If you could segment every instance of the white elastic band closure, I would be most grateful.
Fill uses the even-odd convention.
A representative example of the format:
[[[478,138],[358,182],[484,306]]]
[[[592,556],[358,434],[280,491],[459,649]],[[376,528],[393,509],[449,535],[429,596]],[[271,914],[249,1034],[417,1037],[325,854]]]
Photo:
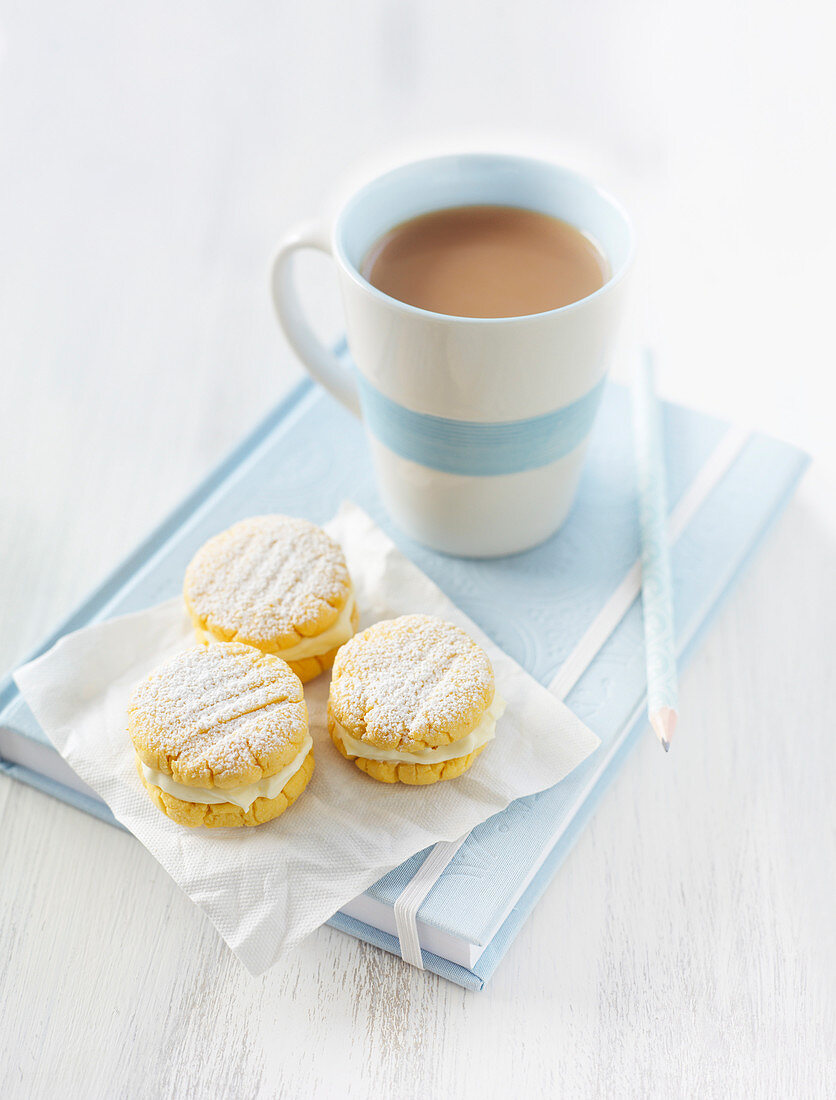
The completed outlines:
[[[640,593],[641,583],[641,562],[637,559],[591,624],[547,688],[562,701],[579,680]],[[437,843],[416,873],[394,902],[394,914],[402,960],[423,970],[417,922],[419,908],[459,849],[467,838],[467,834],[456,841]],[[731,467],[751,437],[750,432],[733,427],[727,431],[670,514],[668,525],[669,541],[674,543]]]
[[[445,869],[469,834],[465,834],[457,840],[450,842],[437,842],[418,870],[395,901],[394,906],[395,923],[400,945],[401,956],[404,961],[423,970],[423,964],[417,926],[417,913],[421,905]]]

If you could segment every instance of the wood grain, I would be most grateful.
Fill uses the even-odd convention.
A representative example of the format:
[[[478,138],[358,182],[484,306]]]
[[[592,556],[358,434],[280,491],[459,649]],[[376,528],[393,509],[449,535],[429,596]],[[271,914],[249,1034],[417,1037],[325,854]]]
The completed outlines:
[[[0,355],[4,415],[0,443],[0,665],[11,666],[185,494],[299,374],[269,312],[265,273],[276,238],[296,220],[320,210],[337,176],[420,147],[491,144],[533,148],[599,174],[635,211],[644,249],[638,284],[652,306],[665,394],[769,428],[817,451],[823,461],[712,629],[681,685],[682,728],[668,758],[648,733],[484,993],[472,995],[327,928],[315,933],[287,963],[254,980],[238,965],[203,918],[136,841],[38,793],[0,777],[0,1097],[303,1097],[682,1096],[826,1097],[836,1091],[833,1036],[836,977],[833,693],[836,519],[832,495],[817,490],[836,451],[821,348],[829,347],[834,220],[823,217],[833,198],[834,11],[824,4],[682,5],[444,3],[170,4],[8,3],[0,24]],[[311,297],[333,319],[330,275],[310,264]]]

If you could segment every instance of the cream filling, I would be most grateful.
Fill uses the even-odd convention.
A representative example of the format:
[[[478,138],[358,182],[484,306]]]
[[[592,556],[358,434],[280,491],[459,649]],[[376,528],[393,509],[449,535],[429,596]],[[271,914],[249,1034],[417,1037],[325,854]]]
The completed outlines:
[[[355,604],[353,591],[345,605],[332,625],[319,634],[304,639],[295,645],[280,650],[276,655],[287,661],[293,661],[324,654],[348,641],[355,634],[351,619]],[[210,644],[218,640],[200,627],[196,627],[196,634],[199,640]]]
[[[287,783],[300,769],[313,745],[312,738],[307,736],[301,750],[291,763],[275,774],[253,783],[226,790],[190,786],[176,782],[171,776],[148,767],[144,762],[140,761],[143,774],[147,782],[158,787],[170,795],[187,802],[216,805],[214,804],[232,803],[248,811],[256,799],[263,797],[271,799],[277,797]]]
[[[335,723],[336,732],[349,755],[376,761],[380,761],[422,764],[433,764],[463,757],[468,755],[494,738],[496,723],[506,709],[506,702],[496,691],[492,702],[470,734],[450,744],[436,747],[429,747],[415,751],[400,751],[384,749],[354,738],[339,723]]]

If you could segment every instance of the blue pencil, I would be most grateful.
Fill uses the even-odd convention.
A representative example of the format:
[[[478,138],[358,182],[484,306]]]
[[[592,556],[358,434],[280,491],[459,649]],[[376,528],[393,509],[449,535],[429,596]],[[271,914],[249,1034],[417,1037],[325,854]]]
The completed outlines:
[[[653,359],[648,350],[641,355],[634,387],[634,427],[642,570],[642,603],[646,654],[648,711],[650,722],[667,753],[677,722],[678,696],[671,571],[667,527],[668,516],[665,465],[660,408],[655,391]]]

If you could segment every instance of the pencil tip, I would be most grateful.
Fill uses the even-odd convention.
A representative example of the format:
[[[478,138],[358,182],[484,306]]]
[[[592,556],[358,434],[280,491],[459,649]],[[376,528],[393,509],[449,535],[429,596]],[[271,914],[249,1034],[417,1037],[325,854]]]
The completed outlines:
[[[661,707],[650,714],[650,722],[665,751],[669,751],[673,735],[677,722],[677,711],[670,707]]]

